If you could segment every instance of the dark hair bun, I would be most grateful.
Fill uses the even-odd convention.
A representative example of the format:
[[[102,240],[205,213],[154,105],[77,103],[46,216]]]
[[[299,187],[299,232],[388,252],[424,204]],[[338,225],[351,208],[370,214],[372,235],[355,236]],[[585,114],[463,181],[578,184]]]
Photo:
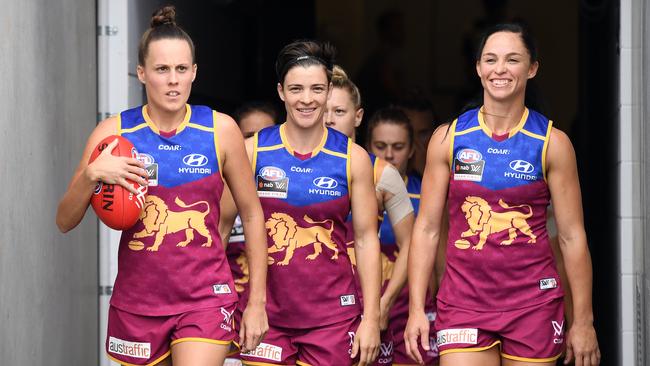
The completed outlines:
[[[176,26],[176,12],[174,6],[169,5],[161,8],[153,13],[151,21],[150,27],[153,28],[164,25],[169,25]]]

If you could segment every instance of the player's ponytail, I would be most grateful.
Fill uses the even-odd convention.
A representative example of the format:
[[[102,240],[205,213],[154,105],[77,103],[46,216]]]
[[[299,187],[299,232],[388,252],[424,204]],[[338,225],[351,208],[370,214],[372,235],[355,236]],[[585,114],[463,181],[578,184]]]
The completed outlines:
[[[155,28],[162,25],[167,25],[176,26],[176,12],[174,6],[166,6],[157,10],[152,16],[150,24],[150,28]]]
[[[333,67],[331,80],[333,87],[342,89],[347,90],[350,96],[355,108],[361,108],[361,98],[360,93],[358,88],[349,78],[346,72],[338,65],[334,65]]]
[[[143,66],[148,53],[150,43],[157,40],[164,39],[178,39],[185,40],[188,44],[190,48],[192,57],[192,63],[195,63],[195,50],[193,41],[187,33],[180,27],[176,24],[176,12],[174,6],[164,6],[153,13],[150,23],[150,28],[144,32],[141,38],[138,51],[138,61],[139,65]]]

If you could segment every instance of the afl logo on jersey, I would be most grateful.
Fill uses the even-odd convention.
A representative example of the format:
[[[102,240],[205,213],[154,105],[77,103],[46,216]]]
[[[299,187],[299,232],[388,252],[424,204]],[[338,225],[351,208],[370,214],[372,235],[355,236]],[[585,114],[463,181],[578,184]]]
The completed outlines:
[[[260,169],[256,179],[257,181],[257,189],[258,197],[263,198],[275,198],[286,199],[288,194],[288,189],[289,177],[287,177],[285,171],[280,168],[272,166],[265,166]]]
[[[479,152],[475,150],[466,148],[459,151],[456,156],[459,161],[463,163],[469,164],[478,162],[482,160],[482,154]]]
[[[314,185],[320,188],[327,189],[333,189],[337,187],[338,186],[338,182],[334,179],[330,177],[319,177],[315,179],[314,178],[313,183]]]
[[[457,151],[454,163],[454,180],[461,181],[459,180],[481,182],[485,163],[481,153],[473,149],[464,148]]]
[[[261,177],[268,181],[278,181],[283,179],[286,177],[286,173],[280,168],[272,166],[266,166],[262,168],[261,169],[259,175]]]
[[[205,156],[201,154],[189,154],[184,157],[183,158],[183,163],[188,166],[195,167],[200,167],[205,166],[208,162],[208,158]]]
[[[530,163],[524,160],[514,160],[509,163],[509,167],[513,170],[520,173],[525,173],[527,174],[533,172],[534,168],[533,164]]]
[[[153,164],[155,161],[152,155],[144,153],[139,153],[137,157],[137,160],[141,161],[145,166],[148,165]]]

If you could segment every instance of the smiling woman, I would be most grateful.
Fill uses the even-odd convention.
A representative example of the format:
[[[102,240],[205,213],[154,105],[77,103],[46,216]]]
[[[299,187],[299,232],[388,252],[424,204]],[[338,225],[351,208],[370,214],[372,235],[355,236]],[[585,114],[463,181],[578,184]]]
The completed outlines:
[[[322,124],[329,95],[334,51],[330,45],[309,41],[296,41],[281,49],[276,62],[277,91],[286,108],[287,118],[284,124],[263,129],[246,141],[266,222],[269,269],[268,294],[269,331],[264,340],[264,346],[283,351],[272,358],[261,349],[240,354],[247,364],[296,364],[367,365],[377,356],[379,341],[379,248],[376,223],[377,209],[370,161],[366,152],[343,134]],[[346,220],[351,208],[354,214],[355,249],[364,302],[362,318],[351,262],[345,244]],[[236,213],[223,210],[223,217],[234,217]]]
[[[142,36],[139,52],[138,78],[145,86],[148,104],[125,111],[100,123],[89,138],[82,158],[58,209],[57,224],[64,233],[75,227],[83,218],[95,185],[99,182],[121,185],[134,192],[127,179],[148,186],[148,195],[137,223],[131,228],[122,232],[118,260],[118,271],[109,311],[106,347],[109,358],[123,364],[170,365],[180,366],[221,364],[238,335],[231,318],[237,302],[232,278],[218,232],[219,208],[224,182],[229,184],[247,233],[247,247],[250,272],[250,295],[239,329],[239,342],[244,350],[255,349],[267,329],[265,308],[266,252],[262,211],[253,186],[250,169],[240,169],[248,164],[242,137],[234,121],[228,116],[206,107],[186,104],[197,71],[192,40],[175,22],[174,7],[165,7],[153,14],[150,28]],[[111,156],[117,138],[92,163],[88,163],[89,154],[98,142],[110,135],[120,135],[131,141],[139,153],[135,159]]]
[[[574,150],[566,135],[552,126],[552,121],[525,105],[526,83],[536,75],[539,67],[535,46],[526,29],[516,24],[500,24],[488,30],[482,38],[476,60],[476,71],[483,87],[483,106],[464,112],[450,125],[437,129],[430,143],[422,189],[420,213],[416,220],[409,258],[409,279],[411,294],[410,313],[405,337],[412,357],[421,359],[417,347],[420,336],[428,333],[428,323],[423,309],[428,276],[432,269],[442,224],[443,211],[447,209],[449,221],[445,275],[440,286],[436,324],[442,365],[479,365],[495,366],[554,365],[566,346],[566,362],[576,359],[576,365],[598,365],[601,359],[593,323],[592,300],[592,269],[583,222],[581,198]],[[553,200],[562,254],[569,272],[568,280],[572,293],[574,321],[566,333],[564,328],[563,293],[550,244],[546,224],[547,206]],[[500,320],[494,320],[495,311],[500,313]]]

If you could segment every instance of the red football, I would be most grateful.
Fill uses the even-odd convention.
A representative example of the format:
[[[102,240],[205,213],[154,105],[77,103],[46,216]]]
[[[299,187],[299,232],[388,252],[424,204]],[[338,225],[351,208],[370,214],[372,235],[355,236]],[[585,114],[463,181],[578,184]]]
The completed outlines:
[[[112,228],[118,230],[125,230],[131,228],[137,221],[146,198],[147,187],[129,180],[139,193],[137,196],[118,184],[109,184],[102,182],[98,183],[91,198],[91,205],[97,215],[103,223]],[[105,138],[97,145],[91,154],[89,164],[94,161],[107,146],[116,139],[118,139],[118,143],[112,151],[112,155],[126,157],[137,158],[138,153],[133,144],[125,138],[120,136],[113,135]]]

